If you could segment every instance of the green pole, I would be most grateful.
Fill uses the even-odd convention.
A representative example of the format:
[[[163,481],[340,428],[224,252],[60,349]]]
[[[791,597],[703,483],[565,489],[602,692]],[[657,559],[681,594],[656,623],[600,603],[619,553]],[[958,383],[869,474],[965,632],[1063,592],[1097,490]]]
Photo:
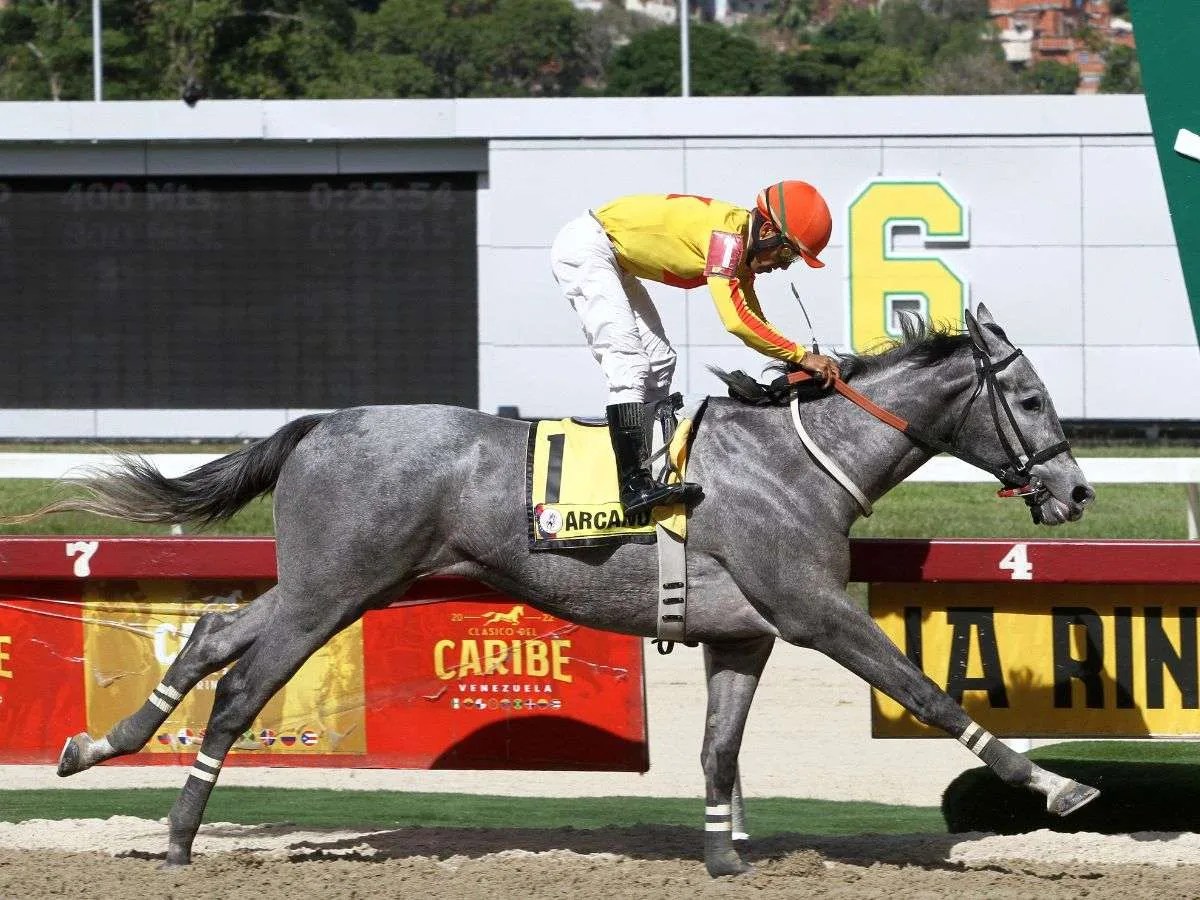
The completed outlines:
[[[1196,63],[1200,50],[1200,5],[1193,0],[1129,0],[1143,83],[1162,175],[1197,336],[1200,341],[1200,66]]]

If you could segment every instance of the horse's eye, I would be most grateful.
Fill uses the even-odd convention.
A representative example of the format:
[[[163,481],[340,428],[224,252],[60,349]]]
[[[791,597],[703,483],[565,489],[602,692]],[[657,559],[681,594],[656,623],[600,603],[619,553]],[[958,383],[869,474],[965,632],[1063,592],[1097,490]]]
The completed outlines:
[[[1021,401],[1021,406],[1024,410],[1032,412],[1039,412],[1042,408],[1042,400],[1038,397],[1034,396],[1025,399]]]

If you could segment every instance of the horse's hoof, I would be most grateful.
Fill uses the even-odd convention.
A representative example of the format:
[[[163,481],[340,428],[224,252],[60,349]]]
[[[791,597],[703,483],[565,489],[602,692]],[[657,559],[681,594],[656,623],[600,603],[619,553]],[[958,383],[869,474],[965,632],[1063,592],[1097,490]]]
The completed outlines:
[[[91,742],[90,736],[85,733],[81,733],[67,739],[60,754],[57,769],[58,776],[65,777],[78,773],[88,767],[84,761],[86,748]]]
[[[734,850],[728,850],[723,852],[706,854],[705,862],[706,870],[711,877],[715,877],[746,874],[751,871],[751,866],[744,862]]]
[[[173,870],[182,869],[190,866],[191,862],[191,855],[190,848],[185,850],[177,846],[170,846],[169,844],[166,856],[165,861],[158,866],[158,870]]]
[[[1099,790],[1090,786],[1071,780],[1047,798],[1047,811],[1062,818],[1081,808],[1099,796]]]

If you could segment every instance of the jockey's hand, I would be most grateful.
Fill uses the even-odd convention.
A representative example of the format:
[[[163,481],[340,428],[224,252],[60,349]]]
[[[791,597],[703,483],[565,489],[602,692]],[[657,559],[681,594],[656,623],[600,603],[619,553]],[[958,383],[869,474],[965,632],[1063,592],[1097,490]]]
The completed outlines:
[[[837,362],[828,356],[809,352],[798,363],[799,367],[813,375],[815,381],[826,386],[832,385],[840,376],[840,370]]]

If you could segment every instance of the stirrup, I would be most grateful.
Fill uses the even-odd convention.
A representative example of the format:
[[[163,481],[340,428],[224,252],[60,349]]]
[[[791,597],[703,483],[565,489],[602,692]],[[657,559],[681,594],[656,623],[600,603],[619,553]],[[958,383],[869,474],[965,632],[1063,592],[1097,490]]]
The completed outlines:
[[[651,481],[651,487],[633,488],[622,494],[621,502],[627,515],[635,515],[650,511],[655,507],[679,504],[690,504],[699,500],[702,493],[698,485],[689,483],[664,484],[659,482]]]

